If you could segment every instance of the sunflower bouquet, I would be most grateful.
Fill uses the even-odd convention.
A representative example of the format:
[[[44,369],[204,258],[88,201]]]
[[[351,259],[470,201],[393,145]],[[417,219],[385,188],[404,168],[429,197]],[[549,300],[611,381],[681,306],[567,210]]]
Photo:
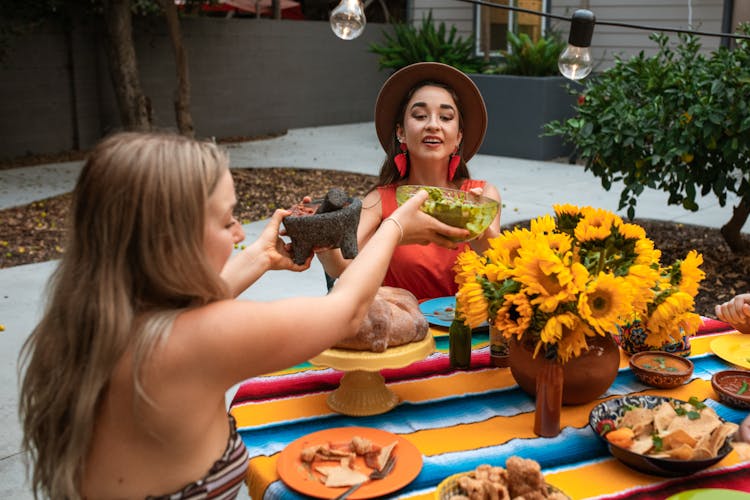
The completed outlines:
[[[490,240],[490,248],[481,254],[469,249],[459,254],[455,266],[458,289],[455,302],[466,324],[473,328],[488,320],[507,338],[533,341],[536,355],[541,350],[547,358],[556,358],[564,363],[587,349],[587,339],[616,333],[618,325],[637,320],[641,321],[647,334],[646,344],[657,346],[693,335],[701,325],[700,316],[694,313],[694,298],[705,273],[698,267],[703,263],[702,255],[692,250],[684,259],[663,266],[660,261],[661,253],[639,225],[624,222],[620,217],[603,209],[565,205],[553,205],[555,216],[547,215],[531,220],[530,229],[514,228]]]

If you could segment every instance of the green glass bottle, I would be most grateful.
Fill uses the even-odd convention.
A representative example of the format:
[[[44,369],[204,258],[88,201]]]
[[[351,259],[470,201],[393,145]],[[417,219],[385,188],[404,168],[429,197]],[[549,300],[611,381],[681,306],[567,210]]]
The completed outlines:
[[[458,369],[469,369],[471,360],[471,337],[472,333],[471,328],[464,323],[463,319],[456,315],[449,328],[449,357],[451,367]]]

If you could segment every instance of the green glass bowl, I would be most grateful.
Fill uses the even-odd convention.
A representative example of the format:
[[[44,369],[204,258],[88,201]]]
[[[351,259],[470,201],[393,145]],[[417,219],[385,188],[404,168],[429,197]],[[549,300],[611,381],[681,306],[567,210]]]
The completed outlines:
[[[421,210],[448,225],[469,230],[470,234],[468,238],[459,241],[468,241],[474,239],[483,233],[489,226],[499,211],[499,204],[496,200],[464,191],[453,189],[430,186],[416,185],[401,185],[396,190],[396,202],[401,205],[419,190],[424,189],[430,194],[429,198],[423,203]]]

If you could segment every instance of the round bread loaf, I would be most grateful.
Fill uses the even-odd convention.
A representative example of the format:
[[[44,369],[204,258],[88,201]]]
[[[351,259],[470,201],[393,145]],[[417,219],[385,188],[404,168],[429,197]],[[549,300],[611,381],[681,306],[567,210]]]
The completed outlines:
[[[383,352],[388,348],[423,340],[427,334],[429,329],[428,323],[421,311],[416,297],[410,292],[404,289],[384,286],[379,289],[366,317],[355,336],[345,339],[333,347],[353,350]]]

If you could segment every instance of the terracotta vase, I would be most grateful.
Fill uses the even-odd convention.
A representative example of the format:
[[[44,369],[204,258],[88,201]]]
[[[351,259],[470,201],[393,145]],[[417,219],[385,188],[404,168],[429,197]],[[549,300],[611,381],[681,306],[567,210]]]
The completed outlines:
[[[562,405],[575,405],[582,404],[592,401],[604,393],[611,385],[617,375],[620,361],[620,351],[618,345],[610,335],[604,336],[596,336],[587,339],[590,348],[579,356],[562,365],[563,376]],[[524,391],[533,396],[537,395],[537,376],[545,361],[543,353],[533,356],[534,343],[530,341],[520,342],[514,337],[510,342],[509,362],[511,373],[518,384]]]

